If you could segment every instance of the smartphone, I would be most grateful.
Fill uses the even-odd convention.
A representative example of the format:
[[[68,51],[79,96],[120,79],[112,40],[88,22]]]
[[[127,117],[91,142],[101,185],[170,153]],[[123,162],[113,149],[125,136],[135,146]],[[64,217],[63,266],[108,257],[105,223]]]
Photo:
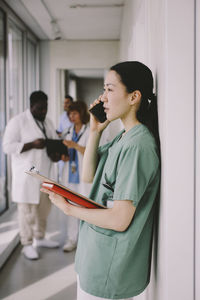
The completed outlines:
[[[89,110],[98,120],[101,123],[105,122],[107,118],[106,119],[106,114],[104,110],[103,103],[104,102],[100,102],[90,109]]]

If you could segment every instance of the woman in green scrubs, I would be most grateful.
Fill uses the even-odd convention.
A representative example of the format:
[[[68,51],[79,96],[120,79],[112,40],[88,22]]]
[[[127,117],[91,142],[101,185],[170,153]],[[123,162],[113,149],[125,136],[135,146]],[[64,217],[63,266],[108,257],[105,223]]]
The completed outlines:
[[[78,207],[67,203],[62,197],[43,189],[43,191],[48,193],[52,202],[67,214],[81,219],[78,245],[75,262],[75,268],[78,275],[78,300],[117,299],[127,299],[142,293],[150,281],[150,271],[153,223],[155,208],[155,201],[159,186],[160,177],[159,138],[157,124],[157,112],[156,99],[153,93],[153,78],[150,69],[140,62],[133,61],[120,63],[110,68],[105,80],[104,93],[90,106],[92,107],[102,101],[107,118],[106,122],[100,123],[92,114],[90,122],[90,134],[83,159],[83,180],[87,182],[93,182],[90,198],[99,203],[107,206],[107,209],[90,209]],[[112,142],[99,147],[99,143],[102,132],[110,122],[120,117],[125,129],[118,134]]]

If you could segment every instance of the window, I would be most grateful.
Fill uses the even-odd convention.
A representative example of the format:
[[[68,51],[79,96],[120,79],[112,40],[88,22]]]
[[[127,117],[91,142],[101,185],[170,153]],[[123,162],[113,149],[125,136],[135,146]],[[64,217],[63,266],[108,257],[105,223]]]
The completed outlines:
[[[4,14],[0,9],[0,213],[1,213],[7,208],[6,189],[6,157],[2,150],[2,138],[6,123],[6,112],[5,105],[6,101],[5,76],[5,27],[5,18]]]
[[[29,108],[29,97],[32,92],[36,90],[36,68],[37,62],[36,64],[37,50],[37,44],[35,44],[32,40],[28,39],[27,42],[27,98],[26,103],[27,101],[27,105]]]
[[[11,205],[11,189],[12,183],[11,164],[10,155],[6,156],[3,152],[2,145],[2,140],[7,121],[8,122],[12,118],[29,107],[29,96],[32,91],[38,89],[39,80],[38,79],[38,41],[36,37],[26,26],[4,2],[0,0],[0,214],[14,206],[15,205]]]
[[[9,103],[8,110],[9,108],[8,116],[9,114],[9,119],[11,118],[20,112],[22,112],[24,108],[23,105],[23,34],[21,30],[19,30],[13,22],[9,21],[8,40],[8,52],[9,72],[9,83],[8,81],[9,87]]]

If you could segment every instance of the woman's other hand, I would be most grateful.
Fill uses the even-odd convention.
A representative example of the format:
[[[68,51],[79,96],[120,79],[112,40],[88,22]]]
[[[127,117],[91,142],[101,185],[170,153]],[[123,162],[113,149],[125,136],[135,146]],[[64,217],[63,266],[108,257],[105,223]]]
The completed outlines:
[[[76,149],[77,143],[71,140],[63,140],[63,144],[69,148],[73,148]]]
[[[63,140],[63,144],[69,148],[69,149],[72,148],[73,148],[78,151],[83,155],[85,151],[85,147],[82,146],[75,142],[71,140]],[[67,161],[70,159],[66,160]]]

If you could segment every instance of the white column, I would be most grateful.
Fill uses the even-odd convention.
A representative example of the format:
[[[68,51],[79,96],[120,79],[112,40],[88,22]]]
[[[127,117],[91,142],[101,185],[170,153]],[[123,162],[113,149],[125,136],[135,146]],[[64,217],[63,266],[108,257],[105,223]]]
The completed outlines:
[[[153,70],[157,83],[158,104],[162,159],[162,176],[157,255],[152,266],[152,272],[151,283],[146,294],[146,300],[194,300],[194,243],[195,175],[194,171],[195,153],[195,99],[194,94],[195,90],[194,73],[194,8],[195,0],[154,0],[150,1],[126,0],[125,5],[125,10],[120,49],[120,57],[131,60],[140,59],[144,56],[144,62]],[[146,35],[138,40],[138,33]],[[137,45],[142,45],[146,48],[140,50]],[[199,254],[200,241],[198,241],[197,250]],[[143,300],[143,295],[134,298]],[[200,126],[200,121],[198,116],[198,129]],[[198,142],[198,153],[200,148],[200,142]],[[198,232],[200,227],[197,220]],[[147,30],[142,30],[144,25]],[[197,0],[199,8],[199,0]],[[199,128],[197,135],[199,136]],[[197,170],[199,176],[198,165]]]
[[[200,184],[199,186],[200,178],[200,156],[199,152],[200,148],[200,88],[199,84],[200,80],[200,60],[199,56],[200,50],[200,0],[196,0],[196,205],[195,210],[196,208],[196,214],[195,219],[196,223],[195,234],[196,244],[195,255],[196,253],[195,260],[195,299],[200,299],[200,284],[199,286],[200,278]]]

